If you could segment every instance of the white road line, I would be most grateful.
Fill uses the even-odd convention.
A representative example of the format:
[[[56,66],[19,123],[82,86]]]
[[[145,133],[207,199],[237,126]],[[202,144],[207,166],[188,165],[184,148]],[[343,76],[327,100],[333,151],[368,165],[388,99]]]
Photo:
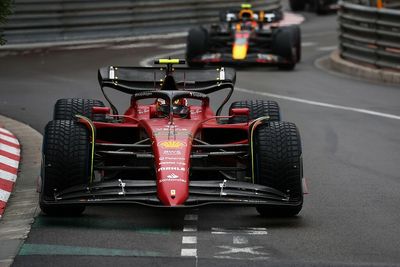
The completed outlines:
[[[197,257],[197,249],[181,249],[181,256],[184,257]]]
[[[308,47],[317,45],[317,43],[313,42],[302,42],[301,46],[304,47]]]
[[[19,145],[19,143],[17,139],[3,134],[1,132],[0,134],[0,139],[1,139],[10,143],[16,144]]]
[[[237,91],[244,93],[269,97],[296,102],[311,105],[329,108],[350,111],[365,114],[381,117],[392,119],[400,120],[400,116],[391,114],[378,112],[364,109],[351,107],[332,104],[304,99],[299,98],[291,97],[275,94],[264,92],[259,92],[250,90],[243,88],[236,88],[236,92]]]
[[[10,173],[6,171],[0,169],[0,179],[3,179],[8,181],[15,182],[17,177],[17,175],[15,174]]]
[[[1,150],[2,150],[9,153],[19,156],[20,154],[20,149],[16,148],[3,144],[0,143]]]
[[[3,157],[5,156],[0,155],[0,163],[2,163],[9,166],[17,169],[19,164],[19,161],[14,160],[7,157]]]
[[[179,49],[184,48],[186,47],[186,43],[181,43],[177,44],[165,45],[161,46],[162,49]]]
[[[330,46],[320,47],[316,49],[319,51],[332,51],[338,48],[337,45],[335,46]]]
[[[233,244],[248,244],[248,239],[246,237],[242,236],[233,236]]]
[[[245,253],[253,255],[269,255],[269,253],[268,252],[260,251],[258,250],[263,250],[264,247],[262,246],[244,247],[240,247],[222,246],[217,246],[220,248],[225,250],[217,253],[218,254],[230,254]]]
[[[184,225],[183,232],[197,232],[197,226],[195,225],[186,225],[185,227]]]
[[[183,220],[187,222],[184,226],[183,231],[184,235],[182,237],[182,241],[181,256],[186,257],[195,257],[196,259],[196,267],[197,265],[197,247],[196,249],[197,243],[197,225],[193,224],[198,222],[198,214],[194,214],[199,210],[192,210],[193,214],[186,214]],[[191,234],[192,235],[187,235],[187,234]],[[189,248],[186,247],[189,246]]]
[[[196,214],[186,214],[184,218],[185,221],[197,221],[198,219],[198,215]]]
[[[226,228],[212,227],[211,232],[213,234],[228,234],[239,233],[243,235],[267,235],[268,233],[266,228],[248,227],[230,228]]]
[[[183,50],[177,50],[179,51],[170,52],[161,54],[147,58],[146,58],[141,61],[140,61],[139,65],[145,67],[152,67],[153,65],[153,61],[156,59],[163,58],[167,58],[170,56],[183,54],[186,52]]]
[[[6,191],[2,189],[0,189],[0,201],[7,202],[8,198],[10,197],[10,192]]]
[[[197,242],[197,236],[183,236],[182,239],[182,244],[196,244]]]
[[[134,44],[116,45],[108,47],[107,49],[118,50],[116,49],[121,49],[138,48],[153,47],[158,45],[158,43],[134,43]]]

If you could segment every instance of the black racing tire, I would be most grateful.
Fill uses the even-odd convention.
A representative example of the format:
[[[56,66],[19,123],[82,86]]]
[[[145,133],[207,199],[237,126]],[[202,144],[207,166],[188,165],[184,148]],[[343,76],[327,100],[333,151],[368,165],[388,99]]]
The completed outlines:
[[[74,98],[68,98],[66,99],[59,99],[56,103],[54,107],[54,111],[53,120],[74,120],[76,115],[82,115],[94,121],[105,121],[105,114],[96,114],[92,116],[92,108],[97,106],[98,107],[105,107],[104,103],[99,100],[88,99]]]
[[[328,12],[328,10],[326,6],[325,0],[313,0],[313,4],[316,14],[321,15],[327,14]]]
[[[301,61],[301,30],[299,26],[297,25],[292,25],[288,27],[291,28],[293,32],[293,41],[296,49],[297,63]]]
[[[85,205],[48,204],[44,202],[54,200],[54,192],[59,192],[74,185],[87,184],[90,172],[90,152],[89,131],[84,125],[72,120],[53,120],[48,123],[45,128],[45,132],[43,142],[43,153],[41,182],[40,203],[40,208],[45,214],[54,216],[59,215],[67,216],[72,215],[79,215],[85,210]]]
[[[289,0],[289,4],[292,11],[303,11],[305,8],[306,3],[305,0]]]
[[[229,113],[230,115],[233,108],[249,108],[250,113],[249,118],[251,120],[261,117],[268,116],[270,117],[269,121],[281,121],[280,108],[276,101],[253,100],[246,100],[244,101],[237,101],[232,103],[229,109]],[[229,123],[240,123],[245,122],[248,120],[244,117],[234,117],[229,119]]]
[[[295,30],[291,27],[283,27],[278,29],[274,37],[273,45],[272,47],[273,53],[284,58],[287,62],[278,64],[278,69],[289,70],[293,70],[297,62],[298,58],[296,54],[296,45],[294,41],[295,39]]]
[[[255,183],[271,187],[288,194],[291,200],[299,201],[300,205],[292,206],[280,205],[276,206],[268,205],[260,205],[256,207],[259,213],[264,216],[294,216],[298,214],[302,208],[303,201],[302,178],[302,151],[300,135],[298,130],[295,124],[288,122],[281,122],[276,122],[264,123],[256,128],[254,136],[254,167]]]
[[[200,56],[206,52],[207,50],[208,35],[208,31],[205,28],[201,27],[197,27],[189,30],[188,37],[187,36],[186,55],[186,59],[188,66],[193,67],[202,67],[204,64],[200,62],[193,62],[193,58]]]

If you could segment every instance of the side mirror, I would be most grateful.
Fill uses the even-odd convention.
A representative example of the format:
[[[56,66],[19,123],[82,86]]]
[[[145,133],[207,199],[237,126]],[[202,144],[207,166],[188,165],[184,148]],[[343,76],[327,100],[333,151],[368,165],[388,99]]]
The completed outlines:
[[[250,112],[249,108],[232,108],[230,111],[230,116],[236,117],[239,116],[244,116],[248,118],[249,118]]]
[[[111,108],[109,107],[92,107],[92,114],[104,114],[108,115],[111,114]]]

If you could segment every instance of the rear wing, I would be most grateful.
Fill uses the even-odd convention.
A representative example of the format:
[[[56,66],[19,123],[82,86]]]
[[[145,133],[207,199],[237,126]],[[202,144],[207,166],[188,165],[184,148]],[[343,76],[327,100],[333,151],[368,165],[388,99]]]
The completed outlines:
[[[244,13],[239,9],[221,11],[220,14],[220,21],[223,22],[233,23],[236,22],[241,22],[243,19],[242,15],[243,16],[245,13],[247,19],[255,21],[259,23],[270,23],[279,21],[283,19],[283,13],[280,7],[275,9],[267,10],[249,10]]]
[[[226,88],[233,87],[236,80],[236,74],[234,68],[227,68],[223,67],[215,68],[193,69],[189,68],[173,68],[170,75],[166,75],[165,67],[125,67],[109,66],[98,69],[98,78],[101,88],[108,87],[130,94],[146,91],[161,90],[177,90],[196,91],[208,94]]]

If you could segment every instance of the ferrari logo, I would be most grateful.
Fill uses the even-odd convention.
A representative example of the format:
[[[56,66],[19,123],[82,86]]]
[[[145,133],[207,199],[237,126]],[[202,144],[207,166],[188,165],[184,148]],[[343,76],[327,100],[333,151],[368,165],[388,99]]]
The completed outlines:
[[[163,141],[158,144],[158,145],[162,147],[162,148],[171,149],[177,149],[181,148],[186,145],[182,142],[178,141]]]

